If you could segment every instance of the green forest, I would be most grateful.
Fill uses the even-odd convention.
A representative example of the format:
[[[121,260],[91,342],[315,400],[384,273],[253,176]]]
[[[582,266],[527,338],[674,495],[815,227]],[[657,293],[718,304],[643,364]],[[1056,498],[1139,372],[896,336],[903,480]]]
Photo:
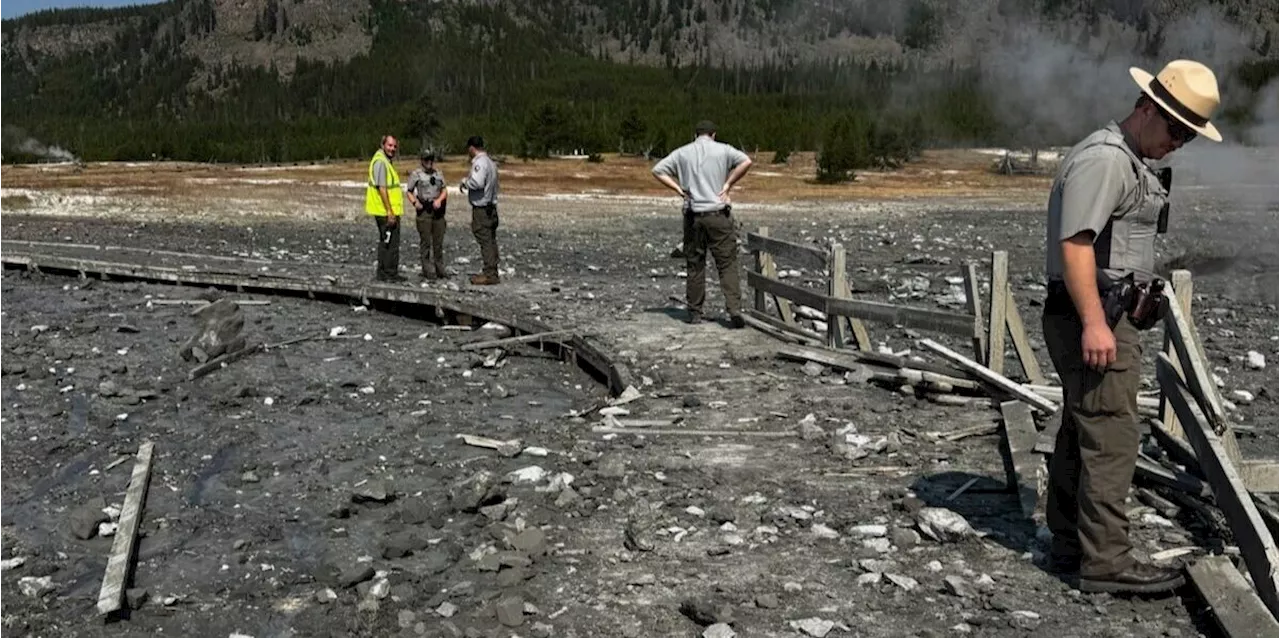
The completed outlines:
[[[6,39],[21,20],[29,25],[89,23],[115,16],[130,16],[132,25],[109,46],[38,65],[34,72],[11,53],[3,61],[6,162],[35,159],[10,142],[26,136],[67,149],[84,160],[162,159],[223,162],[286,162],[366,156],[384,131],[399,135],[407,152],[428,144],[456,154],[469,134],[482,133],[495,153],[534,157],[563,152],[660,154],[690,139],[692,122],[708,117],[721,123],[720,138],[750,151],[827,150],[819,178],[838,182],[856,168],[896,165],[932,145],[1014,143],[979,81],[981,69],[865,64],[842,60],[808,63],[769,60],[745,69],[704,60],[694,64],[646,66],[608,62],[601,53],[575,48],[562,34],[513,17],[496,5],[375,0],[364,27],[373,37],[372,51],[341,64],[300,60],[287,82],[273,68],[205,67],[182,52],[184,40],[211,32],[216,27],[212,0],[178,0],[146,7],[47,11],[4,23]],[[304,25],[289,24],[285,1],[270,1],[255,23],[251,39],[282,38],[302,46],[310,36]],[[912,46],[926,46],[937,30],[936,16],[923,9],[906,13],[897,35]],[[1275,77],[1275,58],[1232,69],[1254,90]],[[928,90],[905,95],[891,89],[904,80]],[[205,91],[188,90],[192,77],[205,76]],[[447,11],[444,30],[427,26]],[[568,10],[543,24],[575,18]]]

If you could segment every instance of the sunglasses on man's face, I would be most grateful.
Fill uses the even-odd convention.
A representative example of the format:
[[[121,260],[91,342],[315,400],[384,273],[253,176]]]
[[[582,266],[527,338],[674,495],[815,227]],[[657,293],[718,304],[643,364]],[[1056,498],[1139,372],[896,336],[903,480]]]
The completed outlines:
[[[1186,144],[1193,140],[1197,135],[1195,131],[1191,129],[1179,120],[1161,108],[1157,107],[1157,111],[1166,124],[1167,129],[1171,139]]]

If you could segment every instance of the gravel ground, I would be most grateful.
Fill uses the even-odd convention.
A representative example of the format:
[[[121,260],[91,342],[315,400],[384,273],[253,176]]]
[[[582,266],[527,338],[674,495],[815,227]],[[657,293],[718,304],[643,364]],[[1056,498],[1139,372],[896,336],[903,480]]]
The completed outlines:
[[[477,291],[460,278],[427,286],[495,299],[552,325],[577,329],[605,345],[645,383],[623,418],[670,423],[669,429],[741,429],[734,437],[593,434],[606,393],[575,367],[518,347],[495,368],[457,346],[480,335],[350,306],[279,298],[244,308],[248,336],[272,343],[341,324],[354,339],[316,340],[257,354],[191,383],[176,350],[195,328],[184,307],[146,304],[147,297],[195,298],[196,289],[6,272],[3,281],[4,557],[26,561],[3,574],[6,630],[35,635],[468,636],[699,636],[709,621],[729,622],[743,636],[817,636],[829,621],[832,636],[1176,636],[1212,632],[1211,621],[1193,596],[1153,600],[1081,595],[1036,567],[1037,530],[1004,487],[995,435],[947,441],[939,435],[997,420],[986,407],[948,407],[779,360],[762,333],[683,324],[668,297],[683,295],[683,261],[669,256],[679,239],[674,209],[666,201],[583,197],[511,197],[503,210],[504,285]],[[984,199],[739,205],[741,224],[796,241],[840,241],[848,251],[851,281],[859,297],[946,308],[960,264],[1007,249],[1017,302],[1037,346],[1043,223],[1038,203]],[[1219,207],[1211,190],[1191,194],[1160,250],[1169,266],[1190,268],[1195,276],[1194,316],[1225,393],[1246,390],[1254,401],[1235,400],[1245,456],[1274,458],[1276,447],[1276,211],[1273,203]],[[77,211],[5,213],[3,239],[101,244],[321,264],[372,275],[372,232],[350,202],[333,201],[318,219],[158,213],[149,205],[129,215],[129,194]],[[119,505],[131,463],[111,466],[145,439],[156,441],[157,453],[134,584],[150,596],[123,624],[105,627],[90,617],[111,538],[77,539],[103,503]],[[1219,552],[1230,540],[1189,510],[1168,522],[1133,502],[1134,536],[1142,553],[1191,545]],[[919,536],[920,507],[950,507],[986,536],[944,543]],[[456,210],[446,247],[460,275],[474,271],[479,255]],[[520,439],[523,451],[512,458],[461,443],[458,433]],[[869,324],[873,339],[896,351],[913,348],[915,332]],[[20,579],[48,576],[53,584],[42,596],[24,596]],[[1247,368],[1249,349],[1265,355],[1265,369]],[[946,497],[973,477],[979,481],[953,501]],[[751,432],[798,432],[800,436],[771,439]],[[804,272],[791,279],[816,285],[821,274]],[[416,250],[416,233],[408,232],[403,254]],[[714,284],[708,311],[721,306]]]

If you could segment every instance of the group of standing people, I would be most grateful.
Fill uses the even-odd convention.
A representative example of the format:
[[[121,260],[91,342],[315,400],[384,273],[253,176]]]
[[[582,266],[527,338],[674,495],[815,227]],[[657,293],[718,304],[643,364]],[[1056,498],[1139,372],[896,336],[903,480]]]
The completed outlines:
[[[1065,156],[1049,194],[1045,236],[1047,288],[1042,324],[1047,348],[1063,386],[1062,421],[1049,467],[1047,515],[1052,541],[1045,569],[1076,581],[1083,592],[1169,593],[1184,582],[1180,570],[1138,561],[1133,557],[1125,502],[1135,469],[1140,439],[1137,402],[1142,357],[1140,331],[1155,325],[1150,313],[1138,312],[1135,300],[1154,296],[1132,292],[1155,282],[1155,239],[1167,223],[1170,177],[1150,166],[1198,137],[1222,141],[1210,120],[1220,103],[1216,78],[1208,66],[1188,60],[1174,60],[1154,76],[1136,67],[1129,70],[1140,91],[1131,113],[1087,136]],[[746,153],[716,140],[716,125],[705,120],[696,126],[694,141],[673,151],[652,168],[653,176],[683,199],[683,251],[687,261],[688,322],[700,323],[705,299],[705,268],[708,251],[715,260],[732,328],[742,328],[736,224],[732,216],[729,192],[752,166]],[[462,184],[472,207],[472,229],[482,249],[485,270],[471,279],[474,284],[497,284],[497,168],[484,152],[483,140],[474,137],[467,143],[472,159],[470,176]],[[446,196],[443,177],[433,168],[434,155],[427,154],[408,184],[423,240],[423,275],[443,276],[441,254]],[[395,155],[395,140],[388,137],[370,166],[370,189],[365,208],[377,218],[379,234],[392,244],[379,250],[379,279],[394,279],[400,198],[388,196],[399,185],[388,160]]]
[[[398,141],[394,136],[385,135],[369,164],[364,211],[374,218],[378,233],[376,280],[383,282],[402,282],[406,280],[399,272],[400,226],[406,197],[414,210],[416,228],[419,234],[420,277],[427,280],[447,278],[450,274],[444,263],[444,238],[446,233],[448,190],[444,175],[434,164],[441,158],[434,150],[424,149],[419,156],[420,167],[412,171],[403,187],[392,162],[398,151]],[[492,285],[501,283],[498,268],[499,256],[496,234],[499,223],[497,204],[499,185],[497,166],[486,152],[484,138],[473,135],[466,143],[471,165],[468,176],[459,183],[459,192],[465,193],[472,210],[472,231],[480,248],[483,270],[469,279],[473,285]]]

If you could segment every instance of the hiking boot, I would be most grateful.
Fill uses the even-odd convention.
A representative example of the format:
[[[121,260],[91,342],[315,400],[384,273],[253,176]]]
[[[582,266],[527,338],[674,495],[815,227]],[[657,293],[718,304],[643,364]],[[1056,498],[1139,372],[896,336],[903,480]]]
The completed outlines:
[[[377,281],[383,283],[402,283],[408,280],[404,276],[398,274],[394,275],[378,275],[376,278]]]
[[[730,327],[733,329],[741,329],[745,328],[746,324],[744,319],[741,314],[732,314],[730,317]]]
[[[425,281],[429,281],[437,279],[438,277],[434,272],[425,270],[420,273],[420,279]]]
[[[1057,575],[1074,575],[1079,573],[1081,558],[1080,554],[1063,554],[1049,553],[1051,554],[1045,555],[1041,566],[1047,572]]]
[[[701,323],[703,319],[701,311],[694,311],[690,310],[686,320],[687,324],[696,325]]]
[[[1165,568],[1142,563],[1135,563],[1130,567],[1118,573],[1108,575],[1085,577],[1080,577],[1079,590],[1086,593],[1150,594],[1170,592],[1185,584],[1185,580],[1179,569]]]
[[[439,279],[447,279],[449,275],[445,267],[441,264],[435,264],[434,268],[435,272],[435,276]]]
[[[478,274],[472,276],[470,279],[471,284],[476,285],[495,285],[501,282],[497,275]]]

